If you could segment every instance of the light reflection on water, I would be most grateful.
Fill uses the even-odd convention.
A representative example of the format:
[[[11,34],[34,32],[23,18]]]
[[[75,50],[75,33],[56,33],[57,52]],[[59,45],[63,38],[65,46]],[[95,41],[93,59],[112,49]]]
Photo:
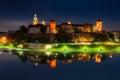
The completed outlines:
[[[35,66],[38,66],[40,64],[49,64],[51,68],[56,68],[56,64],[58,60],[63,63],[65,64],[72,63],[78,61],[82,61],[87,62],[91,60],[92,60],[97,63],[100,63],[104,60],[113,58],[113,54],[111,53],[89,53],[73,52],[65,54],[59,52],[55,52],[45,51],[47,52],[43,51],[42,52],[36,51],[24,51],[20,50],[18,51],[8,51],[9,54],[11,55],[15,55],[19,58],[21,62],[27,62],[27,61],[31,62],[35,64]],[[6,54],[7,52],[7,51],[3,51],[3,52],[0,53],[2,54]]]
[[[88,53],[74,52],[65,54],[57,52],[45,52],[33,51],[35,52],[29,51],[10,51],[4,50],[0,52],[0,76],[0,80],[40,80],[75,80],[73,79],[81,80],[79,79],[86,80],[90,79],[95,80],[119,80],[119,74],[118,74],[120,70],[119,68],[120,66],[120,55],[116,53]]]

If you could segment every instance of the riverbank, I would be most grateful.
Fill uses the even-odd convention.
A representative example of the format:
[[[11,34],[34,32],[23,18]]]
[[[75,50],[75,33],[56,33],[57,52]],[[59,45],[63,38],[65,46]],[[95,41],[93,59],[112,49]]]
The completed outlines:
[[[34,43],[30,43],[16,44],[12,43],[8,44],[0,44],[0,49],[3,50],[10,50],[25,51],[45,51],[49,52],[47,51],[54,52],[61,52],[65,53],[76,52],[86,52],[84,53],[89,52],[120,52],[120,43],[116,42],[96,42],[92,43],[52,43],[46,44]]]

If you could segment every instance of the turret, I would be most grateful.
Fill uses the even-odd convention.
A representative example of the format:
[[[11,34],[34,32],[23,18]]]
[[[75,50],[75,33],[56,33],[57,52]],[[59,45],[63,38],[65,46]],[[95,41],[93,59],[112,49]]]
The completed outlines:
[[[56,33],[56,24],[55,20],[51,20],[50,23],[50,32],[52,33]]]
[[[100,32],[101,31],[103,30],[102,25],[102,21],[100,20],[99,19],[96,23],[96,31]]]

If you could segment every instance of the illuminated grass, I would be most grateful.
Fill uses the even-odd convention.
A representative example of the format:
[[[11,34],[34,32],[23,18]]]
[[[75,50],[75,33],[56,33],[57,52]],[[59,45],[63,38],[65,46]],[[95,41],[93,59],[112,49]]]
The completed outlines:
[[[105,52],[116,51],[116,49],[119,53],[120,51],[120,47],[114,48],[112,48],[108,46],[98,45],[94,45],[90,46],[86,45],[80,46],[82,45],[78,46],[80,45],[74,46],[68,46],[70,45],[66,46],[67,45],[63,46],[62,45],[58,47],[54,47],[50,49],[49,50],[53,52],[64,52],[62,53],[67,54],[71,52],[85,52],[83,53],[94,52],[102,53]]]
[[[53,53],[50,52],[61,52],[63,54],[69,54],[73,52],[78,52],[87,53],[94,52],[98,53],[111,52],[116,52],[120,53],[120,46],[118,45],[69,45],[65,44],[61,45],[60,44],[56,45],[55,44],[51,45],[53,44],[47,45],[46,45],[45,49],[28,49],[20,48],[21,46],[20,45],[16,45],[16,46],[13,44],[0,44],[0,48],[3,49],[11,49],[12,51],[12,49],[16,50],[20,50],[27,51],[27,50],[32,51],[44,51],[49,53],[47,53],[48,55]],[[21,51],[20,55],[22,53]]]

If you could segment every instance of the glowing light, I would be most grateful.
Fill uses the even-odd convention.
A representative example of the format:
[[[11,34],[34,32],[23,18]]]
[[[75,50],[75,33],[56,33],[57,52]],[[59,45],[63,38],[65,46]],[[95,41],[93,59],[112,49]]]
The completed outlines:
[[[38,58],[38,55],[36,55],[36,58]]]
[[[103,55],[100,55],[101,58]]]
[[[100,20],[99,19],[96,23],[96,27],[97,31],[102,31],[102,21]]]
[[[23,46],[24,45],[20,44],[19,43],[18,48],[23,48]]]
[[[46,51],[46,55],[48,55],[48,56],[52,54],[52,52],[48,51]]]
[[[46,44],[45,49],[49,49],[53,47],[53,45],[47,45]]]
[[[73,58],[74,56],[75,55],[70,56]]]
[[[54,57],[57,58],[57,56]]]
[[[51,20],[50,23],[50,29],[51,33],[56,33],[56,22],[53,20]]]
[[[69,24],[72,24],[71,21],[66,22]]]
[[[64,46],[62,47],[63,51],[67,51],[68,50],[68,46]]]
[[[54,44],[57,46],[58,46],[58,44]]]
[[[6,42],[7,44],[7,37],[5,36],[1,38],[0,41],[1,42],[5,44]]]
[[[79,48],[81,49],[79,50],[84,51],[90,51],[90,48],[87,46],[83,46]]]
[[[36,13],[34,16],[33,24],[36,25],[38,24],[38,19]]]
[[[56,57],[58,54],[59,53],[56,53]]]
[[[75,40],[75,44],[76,43],[79,41]]]
[[[24,53],[21,49],[20,51],[17,51],[18,54],[21,55]]]
[[[42,25],[46,25],[45,21],[42,21]]]
[[[111,55],[108,56],[111,58],[113,58],[113,56]]]
[[[38,66],[38,63],[35,63],[35,66]]]
[[[65,53],[64,57],[68,56],[66,55]]]
[[[50,67],[52,68],[56,68],[56,59],[52,60],[50,62]]]
[[[100,63],[101,63],[101,58],[99,54],[96,54],[95,57],[95,62]]]

